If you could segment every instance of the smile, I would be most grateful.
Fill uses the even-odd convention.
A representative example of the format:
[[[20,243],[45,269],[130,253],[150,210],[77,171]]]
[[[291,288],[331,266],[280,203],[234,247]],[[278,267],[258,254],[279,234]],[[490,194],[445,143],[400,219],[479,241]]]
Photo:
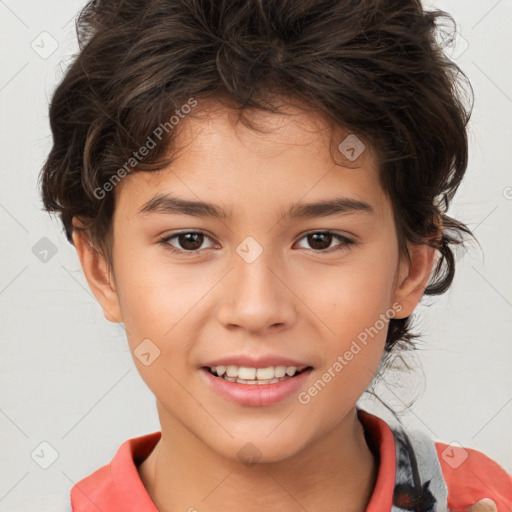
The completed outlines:
[[[225,367],[220,366],[214,367],[204,367],[200,369],[211,389],[223,397],[242,405],[256,407],[268,406],[285,399],[304,386],[306,380],[313,370],[311,366],[301,368],[280,366],[276,367],[259,368],[241,367],[232,365]]]
[[[277,383],[292,377],[309,367],[298,368],[294,366],[277,366],[275,367],[271,366],[264,368],[254,368],[234,365],[224,366],[219,366],[215,367],[207,367],[213,375],[220,377],[228,381],[246,384],[255,384],[257,385]]]

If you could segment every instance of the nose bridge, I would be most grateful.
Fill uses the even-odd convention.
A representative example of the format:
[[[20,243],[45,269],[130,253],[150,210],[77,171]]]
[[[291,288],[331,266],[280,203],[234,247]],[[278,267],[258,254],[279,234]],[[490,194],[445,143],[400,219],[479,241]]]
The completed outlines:
[[[288,324],[293,321],[295,310],[293,299],[293,295],[283,283],[279,264],[270,252],[264,249],[253,237],[247,237],[236,249],[236,254],[233,255],[233,267],[223,287],[221,303],[218,309],[219,320],[226,326],[234,325],[253,331],[263,330],[272,326]]]

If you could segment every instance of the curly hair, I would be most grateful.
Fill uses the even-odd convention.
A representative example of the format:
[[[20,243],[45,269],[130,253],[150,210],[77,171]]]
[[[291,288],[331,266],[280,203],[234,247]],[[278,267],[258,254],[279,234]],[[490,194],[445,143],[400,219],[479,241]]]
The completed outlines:
[[[433,246],[440,253],[424,295],[443,294],[451,285],[455,272],[454,246],[464,243],[464,234],[474,236],[466,225],[445,213],[465,174],[468,157],[467,125],[473,105],[465,105],[465,92],[472,101],[472,88],[465,74],[447,57],[437,31],[442,20],[454,23],[452,16],[441,10],[425,11],[418,0],[97,0],[89,2],[77,17],[76,28],[80,49],[52,96],[49,115],[54,144],[39,176],[45,211],[59,213],[68,239],[72,243],[72,229],[85,229],[111,265],[111,239],[115,194],[99,194],[145,141],[175,112],[186,112],[182,105],[203,99],[227,98],[242,113],[250,108],[278,113],[273,98],[286,96],[296,98],[338,126],[344,127],[368,141],[378,156],[380,182],[392,205],[401,254],[410,258],[405,241]],[[134,164],[132,172],[150,172],[169,164],[169,151],[175,149],[177,130],[167,128],[153,150]],[[390,320],[385,349],[388,355],[393,347],[412,348],[417,335],[410,332],[411,317]],[[73,218],[84,220],[82,227],[73,224]],[[464,90],[462,78],[470,90]]]

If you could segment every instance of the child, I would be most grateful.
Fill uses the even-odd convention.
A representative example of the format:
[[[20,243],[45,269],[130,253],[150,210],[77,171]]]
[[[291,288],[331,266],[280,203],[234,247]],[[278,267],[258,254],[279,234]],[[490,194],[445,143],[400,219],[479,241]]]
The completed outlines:
[[[445,57],[435,38],[436,23],[445,13],[424,11],[419,1],[221,0],[90,1],[77,24],[81,51],[54,94],[49,114],[54,144],[41,175],[44,208],[60,214],[69,241],[75,246],[87,280],[108,321],[123,323],[135,365],[155,397],[162,430],[124,442],[111,462],[76,484],[70,493],[73,511],[321,511],[436,511],[469,509],[511,511],[512,481],[503,468],[478,451],[436,442],[415,431],[409,432],[359,408],[356,403],[393,355],[414,345],[409,319],[423,295],[441,294],[449,288],[456,270],[452,249],[471,230],[445,213],[467,168],[466,112],[458,88],[458,67]]]

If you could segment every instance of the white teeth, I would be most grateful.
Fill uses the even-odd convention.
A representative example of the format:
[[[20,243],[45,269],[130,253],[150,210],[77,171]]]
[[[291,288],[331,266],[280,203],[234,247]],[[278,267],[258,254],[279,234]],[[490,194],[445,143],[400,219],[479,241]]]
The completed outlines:
[[[277,378],[284,377],[286,373],[286,366],[279,366],[275,368],[275,377]]]
[[[238,377],[239,379],[248,380],[254,380],[256,376],[257,370],[259,373],[260,369],[256,370],[255,368],[240,367],[238,370]]]
[[[258,368],[255,374],[258,380],[269,380],[275,377],[275,371],[273,367],[268,367],[266,368]],[[242,368],[241,367],[239,374],[239,378],[246,378],[248,377],[243,377],[241,373]],[[254,376],[251,378],[254,379]]]
[[[231,365],[226,367],[226,375],[229,377],[235,377],[235,379],[238,375],[238,367],[236,366]]]
[[[281,379],[286,376],[290,377],[294,376],[297,371],[303,370],[293,366],[288,367],[283,366],[260,368],[241,367],[234,365],[222,366],[220,365],[216,367],[211,367],[212,373],[229,381],[234,382],[238,380],[247,381],[247,383],[265,383],[279,379]]]
[[[233,378],[225,376],[222,378],[229,381],[243,384],[256,385],[260,385],[271,384],[279,382],[280,382],[287,379],[285,378],[274,378],[266,380],[246,380],[237,378]]]
[[[288,367],[286,370],[286,374],[290,376],[293,376],[295,373],[297,369],[298,368],[291,366],[293,367]]]

